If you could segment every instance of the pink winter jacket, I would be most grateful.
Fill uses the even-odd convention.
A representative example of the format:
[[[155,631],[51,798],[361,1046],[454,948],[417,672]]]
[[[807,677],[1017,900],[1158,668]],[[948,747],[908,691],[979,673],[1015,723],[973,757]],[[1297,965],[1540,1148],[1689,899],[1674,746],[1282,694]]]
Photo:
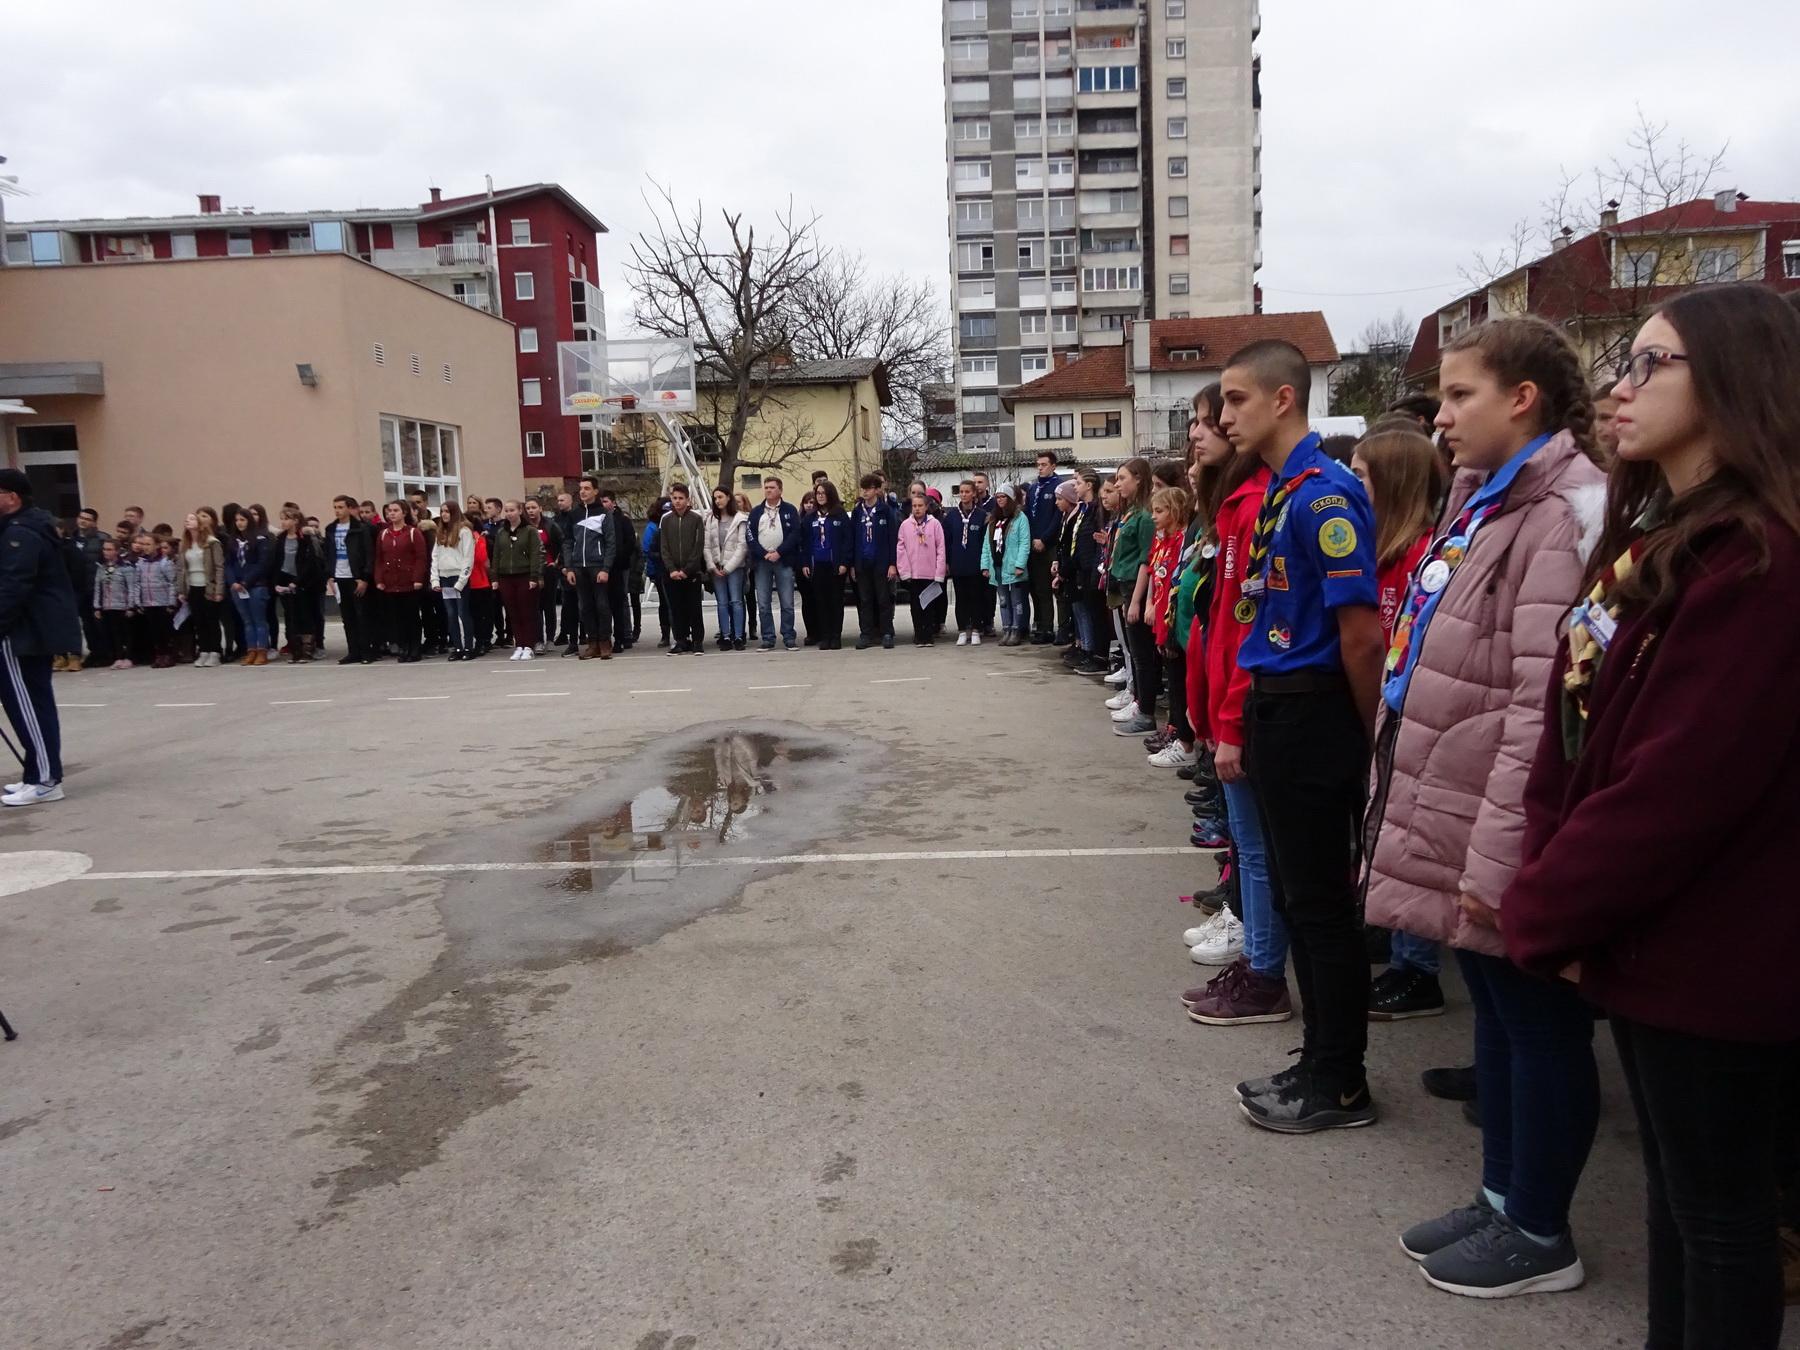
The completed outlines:
[[[1457,902],[1462,892],[1496,909],[1520,862],[1525,782],[1540,738],[1551,667],[1587,558],[1598,539],[1605,495],[1604,478],[1565,431],[1552,439],[1521,469],[1499,512],[1486,519],[1443,595],[1422,641],[1397,730],[1384,722],[1376,768],[1374,801],[1380,805],[1365,916],[1372,923],[1493,955],[1505,955],[1500,934],[1465,917]],[[1443,519],[1453,520],[1482,482],[1482,475],[1463,471],[1456,476]]]
[[[929,513],[921,522],[908,515],[898,523],[896,545],[896,567],[899,578],[918,580],[944,580],[946,573],[946,559],[944,538],[941,523]]]

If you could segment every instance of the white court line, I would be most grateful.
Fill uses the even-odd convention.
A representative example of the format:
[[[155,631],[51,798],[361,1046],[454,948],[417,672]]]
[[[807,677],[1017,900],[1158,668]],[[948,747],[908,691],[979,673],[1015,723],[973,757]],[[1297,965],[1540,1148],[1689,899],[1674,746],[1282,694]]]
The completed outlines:
[[[692,688],[666,688],[664,689],[634,689],[627,691],[632,694],[676,694],[692,692]]]
[[[870,684],[890,684],[914,682],[927,682],[932,677],[902,677],[894,678],[871,679]]]
[[[412,864],[360,864],[93,872],[70,880],[117,882],[204,879],[250,879],[485,872],[528,872],[615,871],[648,869],[675,870],[699,867],[770,867],[967,861],[971,862],[1193,856],[1192,846],[1149,846],[1141,847],[936,850],[824,854],[796,854],[756,857],[611,859],[595,861],[455,862]]]
[[[58,702],[57,706],[59,709],[66,708],[103,708],[110,705],[103,703],[74,703]]]
[[[436,696],[389,696],[385,701],[446,701],[452,696],[446,695]]]
[[[315,704],[328,704],[334,701],[328,698],[318,699],[299,699],[270,701],[270,706],[285,706]]]
[[[197,702],[187,703],[161,703],[153,704],[153,708],[196,708],[217,706],[215,702]]]
[[[796,684],[782,684],[755,686],[746,686],[747,690],[758,691],[809,688],[813,686],[809,683],[798,683]]]
[[[531,691],[510,693],[505,696],[509,698],[537,698],[570,696],[570,691]]]
[[[1010,676],[1027,673],[1021,670],[1001,670],[985,672],[986,677],[997,677]]]

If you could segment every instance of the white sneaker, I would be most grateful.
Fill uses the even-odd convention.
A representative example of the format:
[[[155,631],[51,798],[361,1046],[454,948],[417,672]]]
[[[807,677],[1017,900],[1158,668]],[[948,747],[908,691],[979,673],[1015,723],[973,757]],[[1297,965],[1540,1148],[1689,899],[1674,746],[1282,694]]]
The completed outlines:
[[[1207,939],[1191,948],[1190,959],[1196,964],[1222,966],[1232,963],[1243,952],[1244,932],[1242,923],[1233,916],[1227,907],[1220,911],[1224,920],[1221,926]]]
[[[1190,949],[1208,942],[1224,927],[1225,921],[1230,915],[1229,908],[1223,908],[1209,916],[1199,924],[1185,931],[1183,935],[1183,943]]]
[[[1178,740],[1172,740],[1164,749],[1148,756],[1149,764],[1156,767],[1175,768],[1197,765],[1197,751],[1184,749]]]
[[[982,645],[982,634],[978,631],[970,633],[970,645]]]
[[[1114,710],[1110,715],[1113,722],[1118,723],[1131,722],[1139,717],[1140,713],[1135,701],[1128,699],[1124,705]]]
[[[1117,710],[1130,705],[1133,701],[1133,697],[1129,689],[1118,691],[1104,700],[1104,705],[1110,710]]]
[[[11,794],[21,791],[26,785],[25,781],[20,781],[6,784],[0,787],[0,795]]]
[[[1108,685],[1116,688],[1127,685],[1129,678],[1125,668],[1121,668],[1111,672],[1104,677],[1103,682]]]
[[[59,782],[51,784],[22,784],[0,796],[0,805],[11,807],[18,807],[63,800],[65,795]]]
[[[533,648],[529,647],[521,647],[519,651],[518,659],[525,661],[529,661],[535,659],[535,653]]]
[[[522,648],[515,646],[509,656],[509,660],[513,661],[517,661],[521,659]]]
[[[962,630],[959,634],[956,645],[969,645],[970,641],[970,633],[966,630]]]

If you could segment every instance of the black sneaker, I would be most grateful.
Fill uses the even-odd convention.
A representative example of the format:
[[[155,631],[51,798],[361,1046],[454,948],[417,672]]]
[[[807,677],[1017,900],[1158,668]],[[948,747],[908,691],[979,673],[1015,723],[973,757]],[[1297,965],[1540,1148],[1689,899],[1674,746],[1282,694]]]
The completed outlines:
[[[892,650],[895,645],[895,640],[892,634],[884,635],[881,641],[881,645],[883,649]]]
[[[1469,1102],[1474,1100],[1477,1094],[1476,1072],[1474,1065],[1463,1067],[1443,1067],[1426,1069],[1421,1075],[1421,1083],[1429,1095],[1445,1100]]]
[[[1445,1002],[1437,975],[1406,967],[1388,969],[1372,983],[1368,1016],[1371,1021],[1394,1021],[1443,1015]]]
[[[1308,1134],[1329,1129],[1358,1128],[1376,1123],[1377,1113],[1366,1082],[1360,1083],[1346,1092],[1326,1076],[1314,1071],[1303,1071],[1287,1084],[1266,1093],[1240,1099],[1240,1108],[1249,1120],[1261,1128],[1284,1134]]]
[[[1464,1296],[1487,1299],[1574,1290],[1584,1282],[1585,1271],[1567,1230],[1548,1246],[1525,1234],[1503,1215],[1495,1214],[1489,1223],[1453,1244],[1428,1256],[1420,1265],[1426,1280],[1436,1288]]]
[[[1305,1065],[1303,1048],[1297,1048],[1289,1052],[1290,1057],[1296,1057],[1296,1063],[1270,1076],[1239,1082],[1235,1088],[1240,1099],[1263,1096],[1283,1089],[1295,1081],[1304,1070]]]
[[[1402,1251],[1414,1261],[1423,1261],[1429,1256],[1456,1243],[1489,1224],[1496,1215],[1484,1192],[1477,1192],[1474,1204],[1455,1209],[1442,1216],[1413,1225],[1400,1236]]]

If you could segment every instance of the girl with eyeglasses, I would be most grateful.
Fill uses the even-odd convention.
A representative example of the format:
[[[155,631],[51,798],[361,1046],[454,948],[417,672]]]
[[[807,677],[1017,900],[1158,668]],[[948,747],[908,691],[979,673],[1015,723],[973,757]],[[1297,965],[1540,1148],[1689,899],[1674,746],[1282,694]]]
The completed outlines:
[[[1502,932],[1510,956],[1534,975],[1567,983],[1608,1014],[1638,1122],[1648,1181],[1650,1350],[1773,1350],[1781,1338],[1783,1295],[1776,1212],[1778,1150],[1791,1127],[1784,1103],[1800,1051],[1800,906],[1795,900],[1793,837],[1800,814],[1800,609],[1800,314],[1759,285],[1713,285],[1670,299],[1640,328],[1615,391],[1617,453],[1608,488],[1604,534],[1575,593],[1554,668],[1543,732],[1527,787],[1521,870],[1504,898]]]

